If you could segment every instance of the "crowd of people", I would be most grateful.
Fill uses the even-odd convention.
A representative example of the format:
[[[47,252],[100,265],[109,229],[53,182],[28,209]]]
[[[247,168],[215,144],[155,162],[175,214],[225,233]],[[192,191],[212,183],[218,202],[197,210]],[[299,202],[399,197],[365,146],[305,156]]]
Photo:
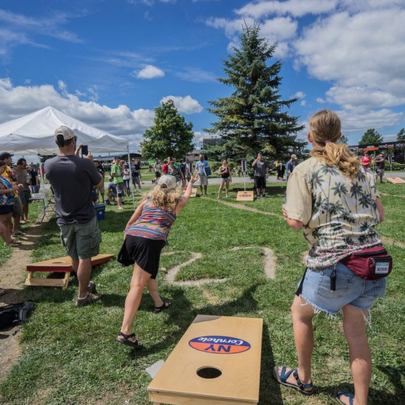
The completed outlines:
[[[371,356],[366,334],[370,309],[374,301],[385,294],[386,278],[363,279],[352,270],[349,259],[357,252],[366,252],[383,244],[374,227],[384,219],[384,212],[367,155],[359,161],[346,145],[338,142],[341,135],[340,118],[333,111],[323,110],[314,115],[309,122],[308,142],[312,144],[311,158],[297,165],[297,157],[293,154],[286,167],[288,181],[285,202],[282,207],[282,213],[288,225],[296,230],[302,230],[310,249],[304,260],[306,269],[298,285],[292,305],[293,330],[298,361],[297,369],[279,365],[273,369],[273,376],[280,384],[311,396],[315,391],[311,373],[311,358],[314,347],[313,319],[316,314],[323,312],[333,316],[342,311],[344,331],[348,346],[355,393],[336,391],[336,400],[345,405],[366,405],[371,376]],[[121,264],[134,266],[121,327],[116,338],[119,343],[138,349],[144,347],[132,330],[145,286],[148,290],[155,304],[153,312],[158,313],[169,309],[173,303],[159,296],[157,280],[161,251],[166,246],[171,227],[190,198],[193,186],[199,178],[201,194],[207,194],[208,178],[211,172],[207,161],[200,155],[193,172],[187,162],[169,157],[161,163],[157,158],[153,166],[155,173],[155,186],[141,201],[125,226],[123,243],[117,259]],[[56,221],[60,229],[62,240],[78,278],[79,288],[76,306],[83,307],[102,299],[90,277],[92,272],[91,258],[98,254],[101,238],[93,205],[95,194],[105,201],[104,180],[105,173],[99,161],[93,161],[91,154],[78,157],[82,145],[77,145],[77,137],[72,129],[63,126],[56,129],[54,137],[59,150],[58,155],[45,161],[45,172],[53,191],[55,202]],[[12,238],[18,234],[18,223],[27,219],[32,177],[38,175],[27,170],[25,159],[19,159],[14,173],[10,168],[11,154],[0,154],[0,233],[7,246],[16,243]],[[129,191],[131,181],[136,191],[141,190],[141,163],[133,160],[130,165],[116,157],[111,167],[111,182],[115,187],[118,210],[122,209],[122,199]],[[257,197],[265,197],[266,179],[269,173],[268,165],[260,152],[252,163]],[[225,158],[217,171],[221,180],[217,198],[221,198],[223,187],[228,197],[232,174]],[[374,159],[381,173],[386,156],[382,153]],[[284,179],[283,162],[276,165],[278,177]],[[358,198],[361,191],[363,198]]]

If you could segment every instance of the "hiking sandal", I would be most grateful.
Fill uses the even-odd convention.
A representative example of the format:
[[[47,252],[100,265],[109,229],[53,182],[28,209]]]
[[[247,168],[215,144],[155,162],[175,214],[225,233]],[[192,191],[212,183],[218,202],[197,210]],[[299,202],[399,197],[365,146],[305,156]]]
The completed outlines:
[[[273,368],[273,376],[280,384],[285,386],[296,390],[305,395],[312,395],[314,392],[314,387],[311,381],[305,385],[298,376],[298,369],[291,369],[286,373],[286,367],[282,367],[279,374],[278,369],[279,365]],[[287,380],[292,374],[296,381],[296,384],[289,383]]]
[[[136,338],[134,333],[130,334],[125,334],[120,331],[116,339],[116,340],[122,344],[129,346],[136,349],[140,349],[143,348],[143,344],[140,343]]]
[[[156,314],[168,309],[171,307],[172,303],[167,301],[163,301],[163,303],[160,307],[156,307],[154,308],[153,313],[155,313]]]

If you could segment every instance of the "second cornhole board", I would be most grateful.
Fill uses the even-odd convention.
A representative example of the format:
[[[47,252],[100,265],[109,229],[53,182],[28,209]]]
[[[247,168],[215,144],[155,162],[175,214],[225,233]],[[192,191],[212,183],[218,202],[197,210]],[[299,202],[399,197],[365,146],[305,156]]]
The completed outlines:
[[[254,191],[238,191],[237,194],[236,200],[239,201],[248,201],[253,202],[254,200]]]
[[[57,258],[35,263],[27,264],[26,269],[29,273],[25,283],[25,285],[34,286],[40,286],[61,287],[66,290],[72,269],[71,263],[71,259],[68,255],[64,257]],[[39,271],[46,272],[61,272],[65,273],[65,277],[62,279],[55,279],[33,278],[32,274]],[[92,266],[98,265],[113,260],[114,255],[110,254],[99,254],[91,259]]]
[[[405,184],[405,182],[402,178],[398,177],[391,177],[387,178],[387,181],[393,184]]]
[[[198,315],[183,336],[151,383],[148,388],[149,398],[155,405],[161,404],[194,405],[250,405],[257,404],[259,399],[260,373],[263,319],[250,318]]]

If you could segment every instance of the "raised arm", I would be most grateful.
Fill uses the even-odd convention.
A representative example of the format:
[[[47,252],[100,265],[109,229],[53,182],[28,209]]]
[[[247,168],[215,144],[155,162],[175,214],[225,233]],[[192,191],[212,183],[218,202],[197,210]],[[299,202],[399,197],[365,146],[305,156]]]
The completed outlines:
[[[185,193],[184,194],[180,199],[178,204],[176,208],[176,216],[178,216],[180,212],[186,205],[191,195],[192,191],[193,184],[197,181],[198,177],[199,176],[193,175],[190,180]]]

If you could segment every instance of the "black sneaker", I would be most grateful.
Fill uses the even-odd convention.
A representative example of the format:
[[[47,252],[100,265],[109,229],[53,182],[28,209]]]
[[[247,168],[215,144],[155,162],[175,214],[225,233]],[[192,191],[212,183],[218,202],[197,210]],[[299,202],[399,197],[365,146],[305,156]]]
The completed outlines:
[[[261,198],[259,194],[258,196],[257,194],[256,199],[260,199]]]
[[[265,198],[266,196],[266,194],[262,194],[262,197]]]

